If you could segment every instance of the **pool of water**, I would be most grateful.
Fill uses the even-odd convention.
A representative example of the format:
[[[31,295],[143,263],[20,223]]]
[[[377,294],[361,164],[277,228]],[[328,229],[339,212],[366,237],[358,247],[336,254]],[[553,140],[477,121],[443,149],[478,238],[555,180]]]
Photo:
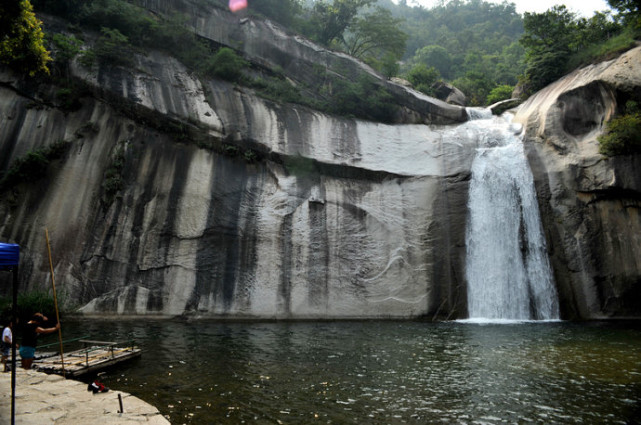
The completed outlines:
[[[452,322],[436,323],[369,321],[359,322],[301,322],[241,323],[157,321],[67,321],[63,323],[63,339],[86,335],[102,340],[114,340],[134,337],[144,350],[142,358],[108,372],[100,379],[109,387],[131,393],[153,404],[175,424],[208,424],[269,423],[296,424],[322,423],[345,424],[491,424],[514,423],[569,424],[631,424],[641,421],[641,324],[620,322],[487,324]]]

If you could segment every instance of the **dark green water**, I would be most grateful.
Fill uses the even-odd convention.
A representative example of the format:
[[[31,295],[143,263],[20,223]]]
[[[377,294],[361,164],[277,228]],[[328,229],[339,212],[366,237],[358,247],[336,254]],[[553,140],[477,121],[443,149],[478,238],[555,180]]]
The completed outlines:
[[[641,323],[547,323],[495,324],[395,322],[241,323],[140,321],[68,322],[63,324],[64,339],[87,334],[104,341],[135,337],[144,349],[143,358],[109,372],[101,378],[109,387],[131,393],[153,404],[175,424],[209,424],[270,423],[297,424],[325,423],[342,424],[530,424],[636,424],[641,418]]]

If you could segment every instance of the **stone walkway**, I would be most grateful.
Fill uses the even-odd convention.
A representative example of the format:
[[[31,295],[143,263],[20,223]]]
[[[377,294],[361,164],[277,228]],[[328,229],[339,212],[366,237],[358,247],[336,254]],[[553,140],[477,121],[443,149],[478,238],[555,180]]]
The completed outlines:
[[[87,384],[78,381],[68,380],[58,375],[50,375],[32,370],[27,371],[18,367],[16,375],[15,425],[85,425],[95,423],[123,425],[128,424],[140,424],[169,425],[170,423],[155,407],[127,393],[111,390],[107,392],[95,394],[87,389]],[[11,412],[11,373],[0,373],[0,425],[10,424]],[[118,394],[122,397],[124,413],[119,413],[120,408]]]

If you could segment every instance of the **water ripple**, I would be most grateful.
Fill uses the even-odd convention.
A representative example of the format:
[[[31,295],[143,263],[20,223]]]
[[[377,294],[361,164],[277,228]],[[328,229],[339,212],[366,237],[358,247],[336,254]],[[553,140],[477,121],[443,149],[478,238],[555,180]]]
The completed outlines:
[[[496,324],[387,322],[272,323],[153,322],[68,323],[67,331],[115,339],[135,335],[145,348],[142,359],[103,377],[109,387],[129,392],[154,404],[175,423],[209,423],[232,424],[242,423],[291,424],[323,423],[358,424],[481,424],[526,423],[559,424],[586,423],[615,424],[638,421],[641,415],[641,332],[636,324],[614,324],[524,323],[505,325]]]

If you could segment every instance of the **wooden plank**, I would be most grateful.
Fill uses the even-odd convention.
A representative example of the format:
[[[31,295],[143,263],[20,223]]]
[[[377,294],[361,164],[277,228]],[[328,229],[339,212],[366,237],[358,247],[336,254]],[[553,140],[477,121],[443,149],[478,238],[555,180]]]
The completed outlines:
[[[102,362],[75,370],[71,372],[73,377],[81,376],[101,370],[115,365],[121,362],[131,360],[141,356],[141,351],[133,352],[125,358],[118,358],[108,359]]]
[[[91,347],[66,353],[62,361],[56,357],[43,358],[35,361],[34,363],[40,369],[48,372],[61,374],[63,370],[63,366],[68,377],[76,377],[95,372],[141,356],[142,350],[136,347],[115,347],[110,345],[101,347]]]
[[[81,343],[94,344],[94,345],[103,346],[109,346],[121,344],[124,342],[110,342],[104,341],[86,340],[83,339],[78,341]]]

